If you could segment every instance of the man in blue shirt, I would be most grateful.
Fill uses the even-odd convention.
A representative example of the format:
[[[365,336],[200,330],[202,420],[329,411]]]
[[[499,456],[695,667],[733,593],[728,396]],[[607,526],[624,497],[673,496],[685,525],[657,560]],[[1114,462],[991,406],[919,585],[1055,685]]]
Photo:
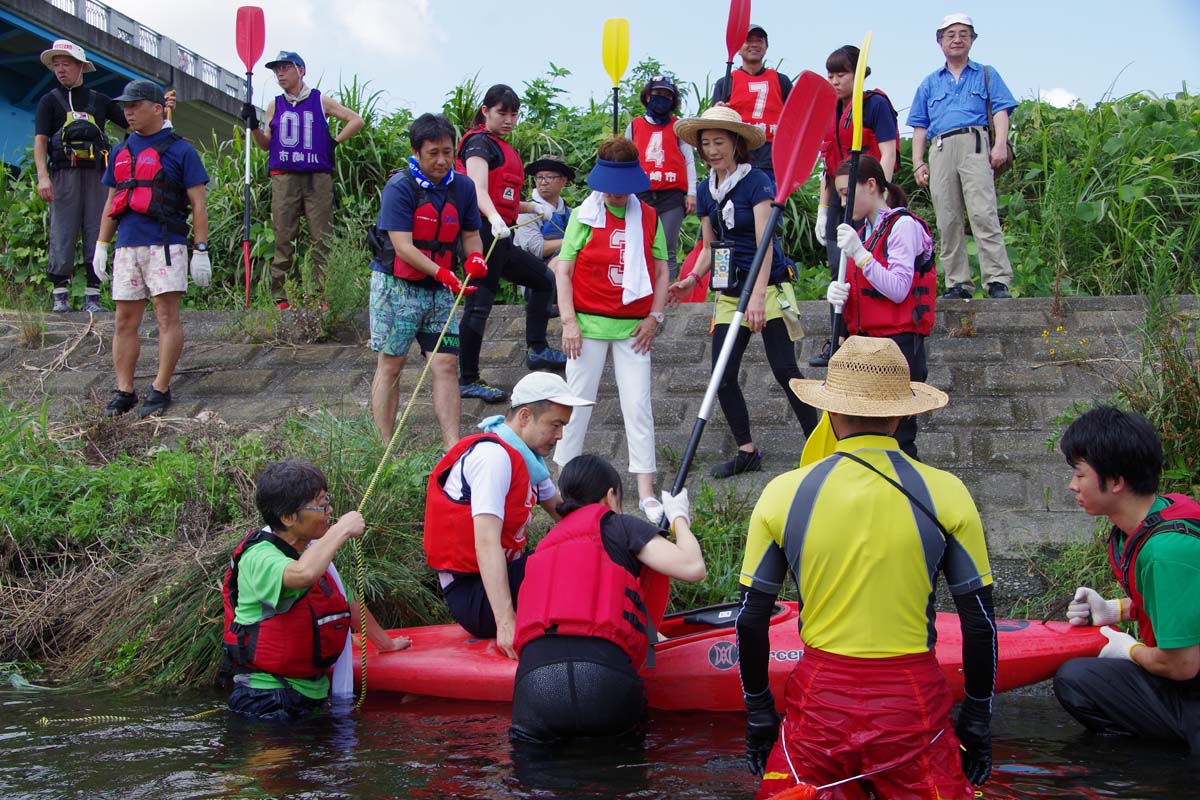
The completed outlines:
[[[190,264],[192,282],[204,288],[211,280],[206,202],[207,174],[194,147],[164,125],[163,110],[165,99],[163,89],[151,80],[133,80],[115,100],[121,103],[132,134],[113,152],[100,182],[109,188],[93,260],[93,270],[103,284],[108,278],[106,264],[109,245],[115,232],[117,239],[113,262],[113,299],[117,307],[112,349],[117,388],[104,413],[112,417],[130,411],[139,401],[132,382],[140,348],[138,331],[148,299],[152,299],[158,326],[158,370],[139,412],[142,418],[165,411],[171,403],[170,381],[184,345],[180,316],[180,299],[188,284],[188,211],[192,213],[193,252]]]
[[[946,58],[946,64],[926,77],[916,91],[907,122],[913,129],[913,165],[916,184],[930,187],[940,237],[940,264],[944,270],[947,290],[943,297],[954,299],[971,299],[974,291],[964,237],[964,206],[978,250],[982,281],[990,298],[1008,298],[1012,273],[998,216],[993,169],[1005,163],[1010,110],[1018,105],[995,69],[969,60],[968,54],[977,35],[971,17],[957,12],[944,18],[935,36]],[[990,142],[987,125],[987,100],[990,96],[997,141]],[[926,141],[931,143],[929,162],[925,161]]]
[[[369,307],[372,350],[379,354],[371,390],[371,414],[385,442],[392,438],[399,399],[398,380],[414,339],[425,358],[437,347],[431,362],[433,405],[447,451],[460,439],[460,397],[458,379],[459,327],[451,312],[462,286],[453,268],[459,245],[467,255],[464,267],[469,278],[481,279],[488,270],[481,254],[480,215],[474,182],[464,174],[454,172],[456,139],[454,127],[445,116],[426,113],[414,120],[409,133],[412,154],[406,167],[393,174],[384,187],[373,242]],[[468,285],[466,294],[476,290]]]

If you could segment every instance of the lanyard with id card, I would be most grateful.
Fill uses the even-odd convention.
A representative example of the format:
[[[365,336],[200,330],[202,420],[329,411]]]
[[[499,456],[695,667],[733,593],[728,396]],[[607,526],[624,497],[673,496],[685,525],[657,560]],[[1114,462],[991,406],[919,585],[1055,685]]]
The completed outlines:
[[[733,241],[715,241],[710,244],[710,250],[712,257],[712,265],[710,286],[714,289],[729,289],[732,269]]]

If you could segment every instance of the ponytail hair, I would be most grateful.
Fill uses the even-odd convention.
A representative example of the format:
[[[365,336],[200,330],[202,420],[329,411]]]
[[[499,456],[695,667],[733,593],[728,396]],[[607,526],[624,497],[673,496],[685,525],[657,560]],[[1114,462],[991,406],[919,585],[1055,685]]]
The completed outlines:
[[[479,127],[484,125],[486,121],[483,112],[483,108],[497,108],[503,111],[518,111],[520,107],[520,99],[516,92],[509,86],[504,84],[497,84],[489,88],[481,101],[480,108],[476,110],[472,122],[472,127]]]
[[[602,502],[610,489],[615,490],[619,500],[623,494],[621,477],[610,463],[602,457],[590,454],[580,454],[565,465],[559,479],[559,491],[563,501],[556,508],[562,518],[582,507]]]
[[[872,156],[863,154],[859,159],[856,181],[859,186],[865,185],[869,180],[874,180],[877,186],[885,195],[885,200],[889,208],[907,207],[909,200],[907,194],[898,184],[888,181],[879,161]],[[836,176],[849,175],[851,166],[851,159],[847,158],[841,163],[836,172]]]
[[[826,58],[826,71],[832,73],[855,73],[860,55],[860,48],[847,44],[834,51]],[[871,68],[867,66],[863,77],[871,75]]]

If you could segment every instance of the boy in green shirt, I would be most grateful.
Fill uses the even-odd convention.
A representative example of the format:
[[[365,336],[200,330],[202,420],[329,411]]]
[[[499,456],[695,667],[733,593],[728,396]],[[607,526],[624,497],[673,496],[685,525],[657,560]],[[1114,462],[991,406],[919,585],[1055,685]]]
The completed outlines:
[[[1109,641],[1097,658],[1072,659],[1055,675],[1054,690],[1062,706],[1086,727],[1100,733],[1130,735],[1185,743],[1193,754],[1200,753],[1200,504],[1186,496],[1157,494],[1163,459],[1160,439],[1146,418],[1111,407],[1099,407],[1085,413],[1066,430],[1059,446],[1074,471],[1069,487],[1089,516],[1106,516],[1114,526],[1109,537],[1109,558],[1116,577],[1127,597],[1108,600],[1089,587],[1079,587],[1066,615],[1072,625],[1106,625],[1135,620],[1141,640],[1111,627],[1101,630]]]
[[[360,513],[348,512],[331,525],[332,500],[324,474],[311,462],[296,460],[269,464],[260,477],[254,498],[266,526],[246,537],[234,552],[223,586],[226,612],[225,649],[235,668],[234,687],[227,704],[233,712],[256,718],[280,719],[307,714],[323,706],[331,693],[327,671],[350,645],[348,633],[358,620],[357,603],[348,603],[331,563],[337,551],[347,540],[361,536],[366,526]],[[381,653],[405,648],[411,644],[406,637],[390,638],[367,611],[367,636]]]

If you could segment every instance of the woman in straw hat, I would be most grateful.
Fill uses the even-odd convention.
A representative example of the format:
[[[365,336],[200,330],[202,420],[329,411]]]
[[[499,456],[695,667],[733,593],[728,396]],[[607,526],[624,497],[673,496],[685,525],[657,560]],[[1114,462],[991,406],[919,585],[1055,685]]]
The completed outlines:
[[[928,374],[924,341],[934,323],[937,274],[929,225],[906,208],[908,199],[903,189],[888,179],[881,163],[869,155],[862,155],[858,169],[853,218],[863,220],[860,230],[844,223],[836,227],[836,243],[847,259],[846,281],[832,281],[826,295],[832,306],[843,308],[843,328],[851,334],[891,338],[899,347],[909,364],[910,380],[924,381]],[[895,436],[904,452],[916,459],[917,422],[911,417],[903,420]],[[844,198],[848,191],[850,162],[845,160],[837,170],[834,180],[837,193]]]
[[[958,478],[905,456],[893,436],[902,418],[945,406],[948,397],[936,388],[909,380],[907,361],[890,339],[850,337],[831,359],[826,381],[791,381],[793,391],[811,405],[828,411],[838,443],[832,456],[776,477],[764,490],[751,516],[741,577],[738,625],[739,663],[747,710],[747,755],[755,772],[765,773],[757,797],[771,797],[801,782],[817,786],[867,772],[879,798],[936,797],[969,800],[991,772],[991,699],[994,691],[996,642],[990,569],[981,520],[969,492]],[[806,652],[786,683],[782,726],[768,682],[769,628],[774,601],[790,570],[797,585]],[[943,572],[961,620],[965,695],[956,724],[951,720],[952,695],[934,653],[936,611],[930,602],[939,581]]]
[[[673,302],[692,292],[700,276],[711,272],[711,287],[718,291],[711,357],[716,362],[759,242],[765,235],[775,190],[772,178],[750,165],[750,151],[762,145],[766,138],[761,128],[743,123],[736,110],[717,105],[698,118],[681,119],[674,128],[681,139],[697,148],[710,171],[707,179],[698,185],[697,212],[701,218],[703,249],[691,274],[670,286]],[[738,379],[741,360],[752,333],[760,333],[774,377],[786,393],[794,413],[807,436],[817,424],[817,413],[787,390],[789,380],[804,377],[797,364],[792,336],[784,314],[794,315],[795,300],[791,284],[791,263],[784,255],[777,235],[773,235],[727,364],[717,392],[721,407],[739,447],[733,459],[714,466],[711,475],[720,478],[761,469],[762,456],[751,436],[749,413]]]
[[[657,470],[651,394],[652,382],[650,351],[662,320],[669,280],[663,229],[655,209],[635,196],[648,188],[651,182],[639,163],[636,147],[626,138],[614,137],[599,146],[597,163],[587,178],[593,191],[571,217],[556,263],[556,281],[562,325],[562,351],[567,355],[566,378],[574,394],[594,401],[610,349],[627,439],[629,472],[636,475],[640,509],[651,522],[658,523],[664,508],[654,494],[654,476]],[[582,452],[592,408],[576,408],[555,451],[554,461],[562,467]]]

